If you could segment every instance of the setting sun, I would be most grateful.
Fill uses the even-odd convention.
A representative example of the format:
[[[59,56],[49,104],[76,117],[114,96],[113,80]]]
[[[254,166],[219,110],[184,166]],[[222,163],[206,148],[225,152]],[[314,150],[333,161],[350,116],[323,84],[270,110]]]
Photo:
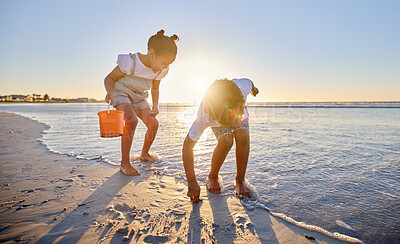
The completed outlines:
[[[204,77],[202,76],[197,76],[193,79],[193,83],[195,87],[196,93],[204,94],[208,86],[210,81]]]

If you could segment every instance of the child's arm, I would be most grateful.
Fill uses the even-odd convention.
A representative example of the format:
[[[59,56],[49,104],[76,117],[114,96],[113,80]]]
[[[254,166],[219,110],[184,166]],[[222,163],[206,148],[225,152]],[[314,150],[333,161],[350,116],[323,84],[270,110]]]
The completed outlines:
[[[252,88],[250,92],[254,97],[259,93],[258,87],[257,89],[252,81]]]
[[[194,168],[194,162],[193,149],[196,144],[196,142],[192,140],[187,136],[184,142],[182,151],[182,155],[184,166],[185,171],[188,183],[188,191],[187,195],[191,200],[193,202],[197,202],[199,201],[200,191],[200,187],[196,179]]]
[[[159,90],[160,80],[153,80],[151,88],[152,102],[152,109],[150,113],[151,116],[156,116],[159,112],[158,106],[159,98]]]
[[[110,99],[111,100],[111,104],[113,104],[113,93],[114,85],[115,81],[116,81],[122,77],[125,76],[125,73],[120,70],[119,66],[116,66],[106,77],[104,80],[104,83],[107,94],[106,95],[105,100],[107,103]]]

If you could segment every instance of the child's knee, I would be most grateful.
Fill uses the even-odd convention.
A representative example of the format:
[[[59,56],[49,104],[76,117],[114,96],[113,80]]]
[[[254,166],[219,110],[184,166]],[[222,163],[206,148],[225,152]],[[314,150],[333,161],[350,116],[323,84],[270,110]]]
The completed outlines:
[[[218,141],[218,146],[223,147],[225,149],[230,150],[233,145],[233,136],[229,134],[228,134],[221,136]]]
[[[158,130],[159,124],[158,120],[155,118],[154,118],[150,120],[148,125],[148,129],[153,130]]]
[[[122,111],[124,112],[124,116],[125,124],[136,125],[137,125],[138,121],[138,119],[134,111],[131,106],[132,105],[128,103],[124,103],[116,106],[117,109]]]
[[[248,132],[247,132],[243,130],[242,133],[236,133],[235,137],[236,145],[240,147],[245,147],[249,146],[250,141],[249,137]]]
[[[136,125],[138,124],[138,120],[137,116],[132,113],[129,113],[125,115],[125,123],[132,125]]]
[[[249,140],[245,139],[240,139],[242,140],[236,140],[236,143],[237,147],[242,148],[248,148],[250,145]]]

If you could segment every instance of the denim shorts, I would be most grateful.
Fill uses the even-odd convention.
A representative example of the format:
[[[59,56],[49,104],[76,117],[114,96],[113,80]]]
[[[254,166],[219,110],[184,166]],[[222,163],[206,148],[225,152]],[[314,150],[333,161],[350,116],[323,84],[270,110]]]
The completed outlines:
[[[229,135],[233,135],[235,131],[242,129],[247,129],[245,130],[249,131],[249,124],[247,120],[246,123],[240,126],[236,127],[211,127],[211,128],[217,139],[218,140],[223,136],[229,134]]]

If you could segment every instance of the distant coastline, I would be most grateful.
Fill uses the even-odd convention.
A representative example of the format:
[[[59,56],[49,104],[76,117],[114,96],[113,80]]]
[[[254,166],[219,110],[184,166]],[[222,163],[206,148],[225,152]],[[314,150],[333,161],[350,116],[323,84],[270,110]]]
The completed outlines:
[[[20,103],[55,103],[105,103],[105,101],[98,100],[86,101],[78,101],[75,99],[64,99],[67,101],[0,101],[0,104]]]
[[[19,95],[12,94],[14,95],[1,95],[0,98],[0,102],[12,102],[33,103],[80,103],[97,102],[101,102],[101,100],[96,100],[98,99],[84,97],[76,98],[59,98],[51,97],[47,94],[42,95],[38,94]]]

